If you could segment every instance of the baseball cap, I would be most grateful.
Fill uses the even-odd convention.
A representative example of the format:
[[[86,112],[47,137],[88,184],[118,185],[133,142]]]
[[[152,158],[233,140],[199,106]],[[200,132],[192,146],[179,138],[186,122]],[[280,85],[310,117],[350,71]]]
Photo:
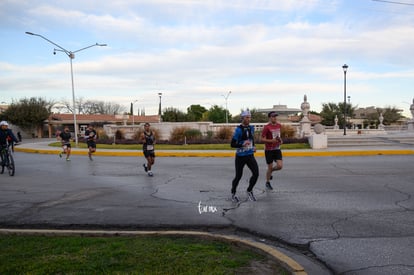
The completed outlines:
[[[8,126],[8,125],[7,121],[1,121],[0,124],[0,126],[4,126],[2,125]]]
[[[243,111],[242,110],[240,117],[242,117],[242,118],[246,116],[251,116],[251,114],[249,110],[248,109]]]
[[[274,116],[278,116],[278,114],[274,111],[272,111],[268,113],[268,117]]]

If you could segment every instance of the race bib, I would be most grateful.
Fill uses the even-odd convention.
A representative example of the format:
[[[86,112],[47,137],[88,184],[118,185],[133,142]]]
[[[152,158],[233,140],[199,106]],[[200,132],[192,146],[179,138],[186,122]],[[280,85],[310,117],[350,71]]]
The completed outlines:
[[[147,150],[154,150],[154,145],[147,145]]]

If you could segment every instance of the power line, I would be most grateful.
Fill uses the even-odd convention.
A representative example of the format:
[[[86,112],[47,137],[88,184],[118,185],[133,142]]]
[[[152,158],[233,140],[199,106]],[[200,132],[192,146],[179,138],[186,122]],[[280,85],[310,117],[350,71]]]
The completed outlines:
[[[371,1],[381,2],[395,4],[405,5],[414,6],[414,3],[410,3],[400,2],[394,1],[378,0],[373,0]]]

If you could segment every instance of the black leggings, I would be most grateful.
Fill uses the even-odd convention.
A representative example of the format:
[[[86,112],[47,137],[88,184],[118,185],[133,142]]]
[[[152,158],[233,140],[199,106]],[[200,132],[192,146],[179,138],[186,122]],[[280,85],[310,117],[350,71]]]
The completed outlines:
[[[252,174],[249,181],[249,185],[247,189],[247,191],[251,192],[253,188],[257,181],[259,175],[259,171],[257,162],[253,154],[248,156],[236,156],[235,161],[235,169],[236,173],[235,177],[232,182],[232,188],[231,192],[236,194],[236,190],[240,180],[242,178],[244,165],[245,166],[246,164],[250,170],[251,170]]]

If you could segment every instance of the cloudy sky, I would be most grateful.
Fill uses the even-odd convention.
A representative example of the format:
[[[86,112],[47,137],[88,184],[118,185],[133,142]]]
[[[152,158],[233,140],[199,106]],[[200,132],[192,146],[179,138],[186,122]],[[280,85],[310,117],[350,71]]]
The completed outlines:
[[[119,0],[115,1],[97,0],[53,0],[1,0],[0,5],[0,102],[10,103],[26,97],[42,97],[50,100],[71,102],[72,96],[70,69],[70,59],[62,52],[53,53],[54,45],[38,36],[26,35],[26,31],[39,34],[69,51],[76,51],[97,43],[107,43],[106,47],[93,47],[77,52],[73,61],[75,96],[86,99],[108,101],[125,105],[129,110],[129,103],[136,101],[135,110],[144,108],[147,115],[157,113],[159,100],[158,93],[162,92],[162,107],[174,107],[184,111],[190,104],[200,104],[208,108],[215,104],[226,107],[225,97],[231,91],[227,101],[230,112],[235,115],[243,108],[269,108],[277,104],[286,105],[290,108],[299,108],[306,93],[312,111],[320,111],[323,103],[344,101],[344,74],[341,66],[345,63],[350,66],[346,76],[347,90],[352,105],[402,108],[406,116],[414,97],[414,0],[386,1],[360,0]]]

